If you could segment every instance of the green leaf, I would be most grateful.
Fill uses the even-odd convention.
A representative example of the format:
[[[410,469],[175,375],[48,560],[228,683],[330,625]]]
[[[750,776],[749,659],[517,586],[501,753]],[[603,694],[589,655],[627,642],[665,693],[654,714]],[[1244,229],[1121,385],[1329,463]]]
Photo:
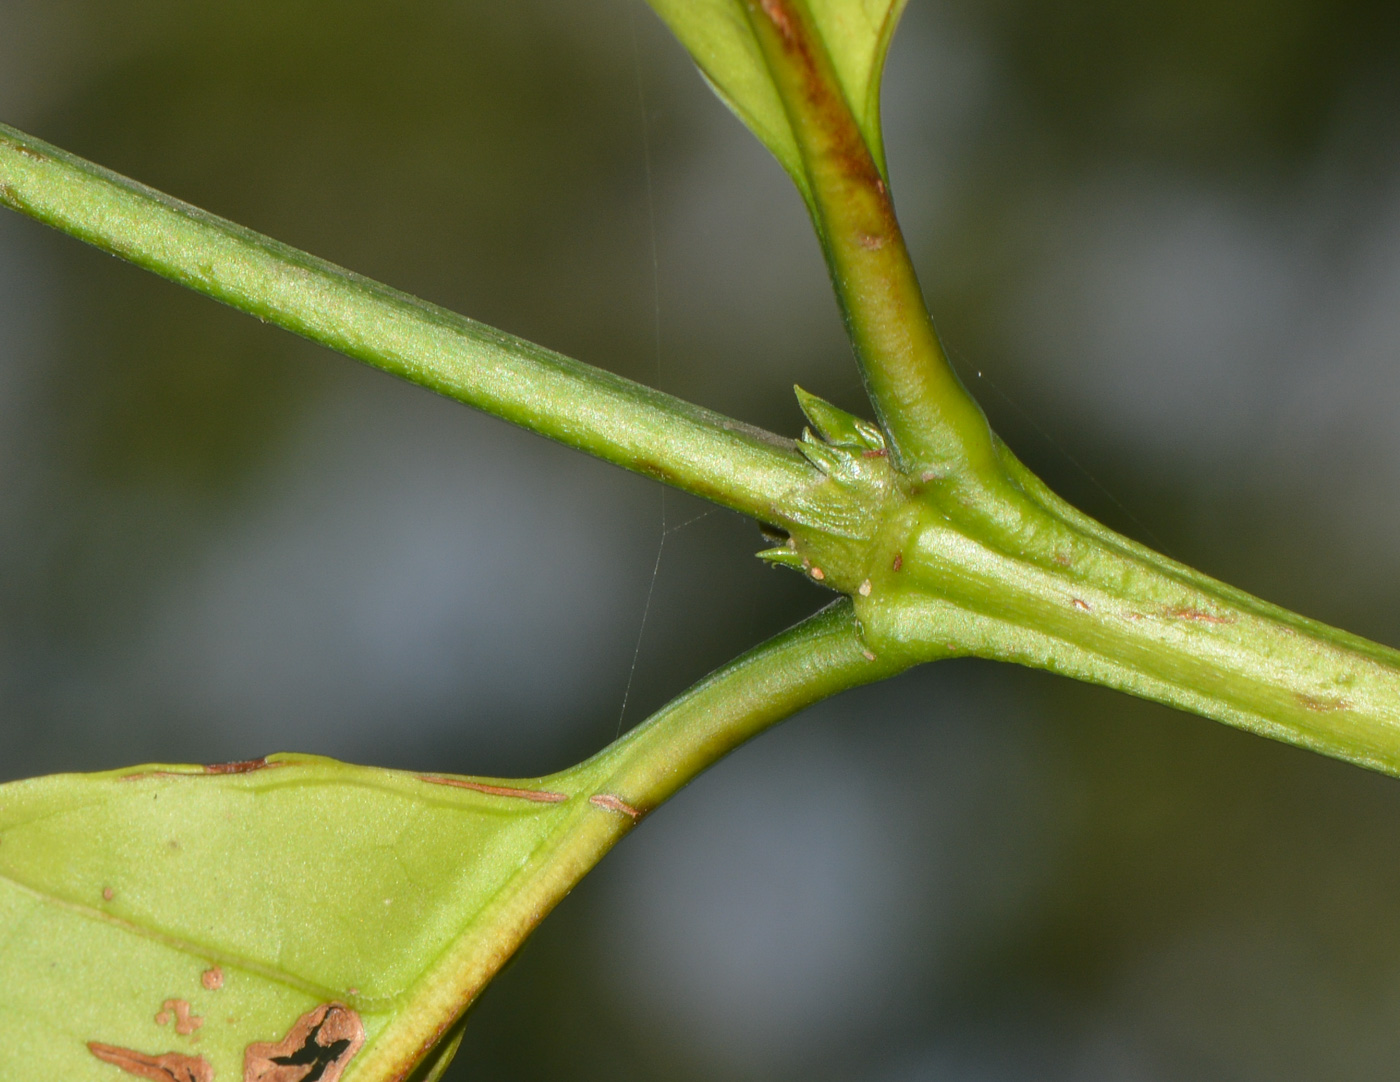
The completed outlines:
[[[810,202],[810,186],[780,92],[774,82],[746,11],[746,0],[648,0],[688,51],[715,92],[775,155]],[[882,175],[887,176],[880,125],[879,96],[883,65],[890,41],[906,0],[783,0],[786,6],[805,13],[830,61],[842,94]]]
[[[291,1054],[304,1045],[328,1064],[322,1082],[333,1082],[342,1066],[347,1080],[402,1077],[421,1060],[427,1080],[441,1072],[461,1035],[452,1022],[569,885],[632,824],[628,807],[597,797],[589,764],[538,783],[497,783],[352,766],[317,757],[287,755],[226,767],[155,766],[97,775],[62,775],[0,786],[0,1077],[118,1082],[130,1076],[232,1082],[255,1076],[253,1061]]]

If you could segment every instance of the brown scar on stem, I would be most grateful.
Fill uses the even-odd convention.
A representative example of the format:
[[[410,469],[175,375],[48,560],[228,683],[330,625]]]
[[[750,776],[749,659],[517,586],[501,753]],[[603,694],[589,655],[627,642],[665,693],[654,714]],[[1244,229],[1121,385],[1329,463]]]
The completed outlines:
[[[130,1074],[157,1082],[213,1082],[214,1074],[212,1067],[203,1057],[193,1057],[175,1052],[154,1056],[128,1049],[93,1041],[86,1044],[92,1055],[105,1062],[116,1066]]]
[[[887,188],[855,119],[850,106],[839,89],[823,78],[817,58],[820,44],[813,41],[793,12],[790,0],[760,0],[761,9],[778,34],[784,48],[800,69],[807,104],[819,115],[823,132],[829,141],[823,156],[835,161],[848,180],[872,189],[878,194],[881,220],[876,228],[888,236],[896,236],[898,230],[888,198]],[[858,244],[869,249],[881,246],[866,243],[865,238],[881,235],[868,228],[857,235]]]
[[[540,803],[559,803],[568,799],[568,795],[552,791],[527,789],[493,785],[462,779],[431,775],[419,775],[419,780],[427,783],[467,789],[489,795],[520,799]]]
[[[1215,624],[1229,624],[1234,622],[1234,617],[1218,615],[1187,606],[1166,610],[1164,615],[1171,618]]]
[[[198,771],[186,771],[164,770],[141,771],[122,775],[120,780],[125,781],[153,777],[196,777],[246,774],[266,769],[273,769],[286,765],[282,762],[269,762],[265,757],[255,759],[203,765]]]
[[[216,965],[204,971],[201,975],[201,984],[206,990],[215,991],[221,989],[224,984],[224,974],[222,968]]]
[[[1314,712],[1329,712],[1349,709],[1351,704],[1346,699],[1329,699],[1313,696],[1303,693],[1295,693],[1295,698],[1307,709]]]
[[[176,1033],[184,1036],[188,1036],[203,1026],[203,1018],[192,1014],[189,1002],[182,999],[166,999],[162,1005],[162,1010],[155,1015],[155,1024],[163,1026],[170,1023],[173,1011]]]
[[[255,1042],[245,1047],[243,1082],[338,1082],[347,1066],[363,1045],[366,1035],[360,1015],[342,1003],[327,1003],[301,1016],[280,1042]]]
[[[626,803],[613,794],[595,794],[589,798],[589,803],[597,807],[617,812],[626,816],[635,821],[640,819],[643,813],[638,809]]]

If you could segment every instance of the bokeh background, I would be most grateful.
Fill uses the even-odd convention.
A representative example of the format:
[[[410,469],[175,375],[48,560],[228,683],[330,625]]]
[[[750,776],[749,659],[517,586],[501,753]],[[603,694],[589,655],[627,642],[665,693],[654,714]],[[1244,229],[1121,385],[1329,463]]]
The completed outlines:
[[[761,737],[653,816],[566,901],[478,1005],[452,1078],[648,1080],[1378,1080],[1400,1062],[1400,783],[1117,695],[1006,667],[959,661],[841,697]],[[0,216],[0,779],[158,760],[218,761],[289,749],[416,769],[533,776],[584,757],[718,663],[824,603],[815,586],[758,565],[753,526],[410,387],[171,286],[6,212]],[[1015,450],[1062,493],[1120,530],[1270,599],[1397,646],[1400,634],[1400,6],[1385,0],[914,0],[890,56],[885,109],[894,191],[940,326],[967,382]],[[801,205],[778,168],[711,96],[641,0],[0,0],[0,118],[62,146],[337,262],[573,355],[784,433],[799,429],[792,382],[858,410],[861,393]]]

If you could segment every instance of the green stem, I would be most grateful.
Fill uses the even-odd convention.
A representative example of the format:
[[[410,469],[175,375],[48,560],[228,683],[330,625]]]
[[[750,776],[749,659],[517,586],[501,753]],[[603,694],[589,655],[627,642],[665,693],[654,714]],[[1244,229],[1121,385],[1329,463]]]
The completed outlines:
[[[565,895],[645,815],[720,758],[767,727],[840,690],[893,675],[905,666],[893,659],[871,661],[864,650],[850,602],[843,599],[717,670],[628,734],[582,764],[548,777],[504,784],[557,791],[575,799],[573,812],[527,860],[492,911],[480,914],[468,934],[452,944],[400,1011],[406,1023],[395,1030],[394,1040],[377,1042],[356,1065],[357,1077],[398,1077],[469,1005],[534,928]]]
[[[1002,447],[1003,459],[1015,496],[998,495],[994,506],[978,507],[930,487],[886,519],[881,555],[873,561],[869,596],[855,602],[871,650],[899,654],[906,663],[963,653],[1028,665],[1117,689],[1389,774],[1400,776],[1400,652],[1274,606],[1120,536],[1063,502]]]
[[[210,297],[510,422],[768,522],[782,523],[779,506],[789,494],[813,482],[815,473],[786,440],[548,350],[407,295],[183,203],[0,124],[0,203]]]
[[[590,769],[606,763],[610,773],[606,784],[643,813],[657,806],[708,766],[771,725],[820,700],[845,689],[889,677],[909,667],[909,659],[893,655],[878,659],[867,650],[850,600],[843,598],[801,623],[733,661],[668,704],[642,724],[583,766]],[[934,660],[932,653],[919,660]]]
[[[948,363],[930,316],[894,211],[887,185],[853,115],[824,48],[800,0],[744,0],[748,16],[789,119],[809,183],[809,205],[836,293],[872,402],[902,471],[911,475],[955,476],[974,483],[998,477],[999,467],[987,421]]]

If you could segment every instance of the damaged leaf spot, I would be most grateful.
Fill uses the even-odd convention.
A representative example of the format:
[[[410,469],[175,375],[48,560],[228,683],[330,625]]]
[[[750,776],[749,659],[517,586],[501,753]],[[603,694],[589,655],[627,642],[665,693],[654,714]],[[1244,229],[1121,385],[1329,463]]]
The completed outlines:
[[[221,989],[224,984],[224,975],[222,969],[218,965],[204,971],[201,976],[201,984],[206,990],[215,991]]]
[[[634,820],[638,820],[642,814],[640,810],[626,803],[616,796],[611,794],[597,794],[589,798],[589,803],[595,806],[623,814]]]
[[[156,1082],[213,1082],[214,1074],[211,1065],[202,1057],[193,1057],[175,1052],[154,1056],[132,1050],[90,1041],[86,1047],[96,1058],[120,1068],[127,1073]]]
[[[470,781],[463,779],[431,775],[419,775],[419,780],[427,783],[467,789],[489,795],[521,799],[542,803],[558,803],[568,799],[567,794],[541,790],[535,790],[493,785]]]
[[[359,1014],[342,1004],[330,1002],[300,1017],[280,1043],[252,1043],[246,1048],[243,1082],[336,1082],[365,1041],[365,1032]]]
[[[155,1015],[155,1022],[162,1026],[169,1024],[173,1015],[176,1033],[186,1036],[203,1026],[203,1017],[192,1014],[189,1002],[182,999],[167,999],[162,1005],[162,1010]]]

